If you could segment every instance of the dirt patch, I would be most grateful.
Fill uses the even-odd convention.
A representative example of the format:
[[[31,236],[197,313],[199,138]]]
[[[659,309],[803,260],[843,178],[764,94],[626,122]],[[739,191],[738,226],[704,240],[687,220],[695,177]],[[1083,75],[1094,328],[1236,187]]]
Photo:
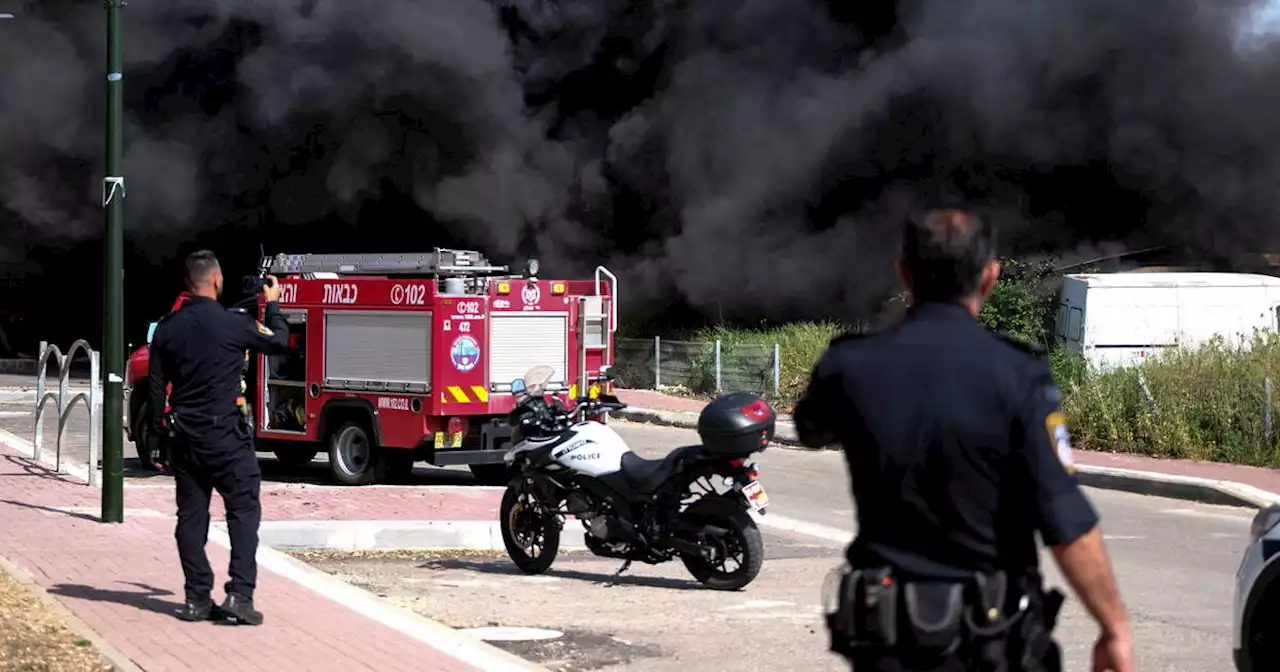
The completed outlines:
[[[91,644],[69,628],[54,607],[37,597],[25,586],[0,569],[0,672],[100,672],[114,669]]]

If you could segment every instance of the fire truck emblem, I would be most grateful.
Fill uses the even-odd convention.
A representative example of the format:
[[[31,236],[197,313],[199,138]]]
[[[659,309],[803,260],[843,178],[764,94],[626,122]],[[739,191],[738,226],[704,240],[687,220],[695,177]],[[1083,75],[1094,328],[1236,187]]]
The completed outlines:
[[[470,336],[463,335],[455,339],[450,351],[452,362],[457,370],[464,373],[473,369],[477,364],[480,358],[480,350],[476,341]]]
[[[528,284],[521,290],[521,296],[524,304],[531,306],[537,304],[540,299],[540,290],[537,285],[532,284]]]

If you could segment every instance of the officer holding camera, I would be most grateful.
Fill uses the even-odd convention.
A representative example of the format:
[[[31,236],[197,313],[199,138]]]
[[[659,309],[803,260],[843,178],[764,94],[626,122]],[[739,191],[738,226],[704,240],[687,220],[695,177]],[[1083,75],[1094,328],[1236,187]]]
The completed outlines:
[[[840,443],[846,457],[857,507],[858,531],[827,607],[832,650],[850,660],[855,670],[926,671],[1056,672],[1061,669],[1061,652],[1051,635],[1064,596],[1043,588],[1035,537],[1038,533],[1101,630],[1094,652],[1093,671],[1133,672],[1131,630],[1103,544],[1098,517],[1076,481],[1059,394],[1040,350],[987,331],[976,317],[999,276],[994,231],[976,216],[959,210],[935,211],[909,225],[898,264],[899,275],[914,303],[901,323],[871,335],[838,337],[817,364],[809,387],[793,413],[801,442],[813,448]]]
[[[190,296],[180,309],[161,319],[150,343],[150,399],[164,400],[166,383],[170,383],[168,428],[163,427],[159,415],[153,419],[158,436],[167,437],[178,506],[175,535],[185,580],[185,605],[181,617],[190,622],[225,618],[232,622],[255,625],[263,623],[263,615],[252,606],[257,570],[255,557],[258,543],[261,474],[252,440],[247,403],[241,385],[241,373],[246,361],[246,350],[270,355],[283,354],[288,348],[288,326],[278,307],[280,288],[274,276],[268,276],[261,290],[266,300],[263,322],[222,307],[218,301],[224,285],[219,263],[211,251],[199,251],[186,258],[186,285]],[[213,574],[205,550],[210,519],[210,496],[216,489],[226,504],[228,529],[232,545],[225,602],[218,609],[212,600]]]

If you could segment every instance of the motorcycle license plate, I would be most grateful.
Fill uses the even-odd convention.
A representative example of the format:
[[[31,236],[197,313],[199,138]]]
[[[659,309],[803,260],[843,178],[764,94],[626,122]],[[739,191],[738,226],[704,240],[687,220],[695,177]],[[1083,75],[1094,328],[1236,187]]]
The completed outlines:
[[[763,510],[768,505],[769,500],[761,481],[753,481],[743,486],[742,492],[756,512]]]

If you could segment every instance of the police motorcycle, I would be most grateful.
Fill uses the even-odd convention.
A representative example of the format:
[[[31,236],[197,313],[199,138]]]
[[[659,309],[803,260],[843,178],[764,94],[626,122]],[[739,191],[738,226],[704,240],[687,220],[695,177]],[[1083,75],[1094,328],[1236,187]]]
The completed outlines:
[[[739,590],[755,580],[763,564],[762,536],[749,511],[764,513],[768,500],[750,456],[765,449],[774,435],[776,414],[766,402],[752,394],[727,394],[705,407],[697,424],[702,444],[678,448],[659,460],[638,457],[618,434],[601,421],[608,411],[626,408],[615,395],[586,394],[568,411],[559,399],[546,400],[545,391],[554,369],[538,365],[510,384],[517,403],[507,418],[514,436],[505,460],[518,474],[509,482],[500,506],[500,528],[508,555],[520,570],[528,574],[546,573],[556,557],[566,516],[574,516],[583,523],[585,545],[596,556],[625,560],[614,579],[636,561],[654,565],[680,558],[693,578],[715,590]]]

